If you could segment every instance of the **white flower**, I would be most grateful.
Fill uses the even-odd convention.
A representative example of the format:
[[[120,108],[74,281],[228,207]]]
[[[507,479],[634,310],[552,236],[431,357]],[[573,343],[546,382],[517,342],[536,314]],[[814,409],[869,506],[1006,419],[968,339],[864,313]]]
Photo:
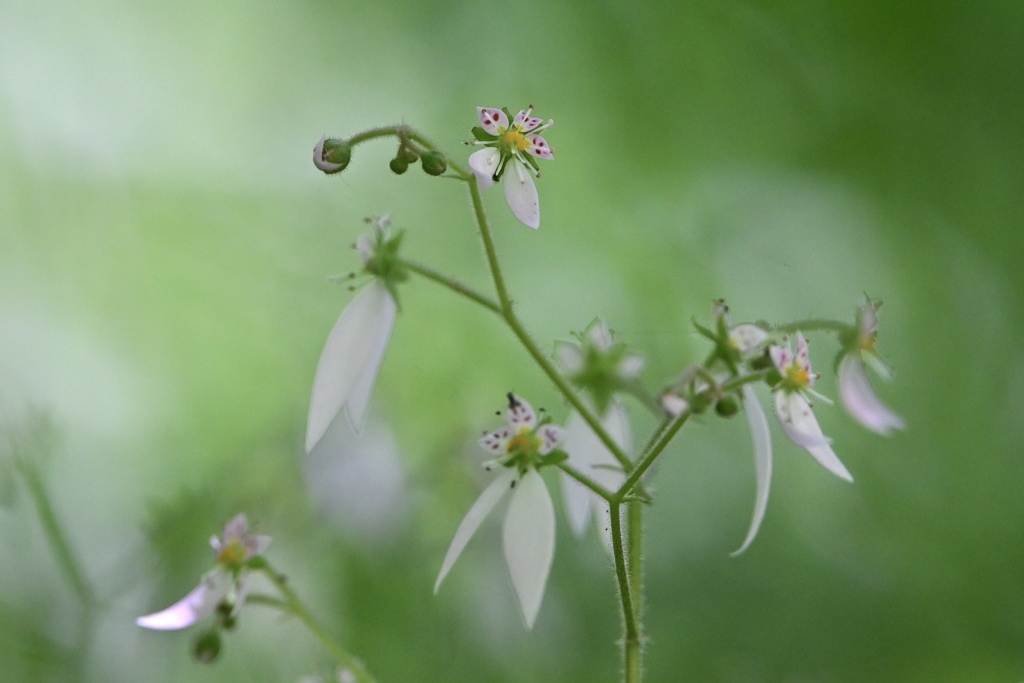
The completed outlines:
[[[626,479],[621,466],[612,453],[577,412],[573,411],[567,419],[563,448],[569,455],[568,463],[578,471],[587,476],[608,491],[616,491]],[[601,530],[606,549],[612,551],[608,505],[606,501],[564,472],[561,476],[564,507],[575,535],[581,535],[586,529],[592,515]],[[601,426],[622,450],[628,449],[631,440],[628,416],[624,407],[618,399],[613,399],[605,413],[600,416]]]
[[[755,394],[753,387],[749,384],[744,384],[741,389],[743,406],[746,414],[754,448],[756,483],[755,505],[751,523],[747,535],[740,548],[733,552],[731,556],[736,556],[744,552],[755,539],[765,515],[770,489],[773,462],[771,438],[768,423],[763,409]]]
[[[496,180],[501,179],[506,200],[514,215],[527,226],[536,229],[540,222],[539,200],[533,177],[539,174],[539,169],[533,157],[553,159],[552,150],[544,138],[537,133],[553,124],[552,119],[545,123],[542,119],[531,116],[532,106],[526,110],[521,110],[514,118],[511,125],[505,112],[499,109],[478,107],[478,117],[482,128],[474,131],[477,138],[473,144],[482,144],[486,147],[473,153],[469,158],[469,165],[476,176],[481,189],[486,189]]]
[[[238,514],[225,525],[222,537],[212,537],[210,542],[217,555],[217,565],[203,577],[200,584],[175,604],[161,611],[140,617],[135,621],[138,626],[158,630],[174,630],[186,628],[209,616],[226,600],[232,605],[231,615],[235,617],[244,602],[247,591],[247,562],[265,551],[271,540],[269,536],[248,534],[248,524],[244,514]]]
[[[478,441],[485,450],[499,456],[487,464],[488,468],[503,467],[498,476],[482,493],[467,513],[458,528],[445,557],[434,588],[435,595],[443,580],[483,520],[508,492],[512,492],[503,526],[503,548],[510,576],[526,626],[531,629],[540,607],[554,553],[555,531],[554,511],[550,495],[536,467],[565,436],[561,427],[550,424],[538,425],[536,413],[527,402],[510,393],[505,426],[486,435]]]
[[[905,429],[905,423],[902,417],[887,406],[878,398],[867,377],[865,366],[869,365],[882,379],[890,379],[890,372],[878,357],[874,349],[877,333],[877,311],[879,304],[868,299],[858,310],[857,328],[854,339],[840,362],[837,374],[838,390],[841,402],[849,414],[864,427],[881,435],[888,436],[894,430]]]
[[[397,303],[386,275],[380,273],[350,301],[330,332],[317,366],[310,404],[305,445],[306,452],[310,452],[322,438],[337,415],[344,409],[356,430],[362,425],[371,394],[387,348],[397,313]],[[397,246],[391,247],[398,238],[391,238],[386,234],[387,221],[386,217],[379,220],[374,238],[363,235],[357,242],[357,249],[366,267],[376,263],[375,259],[388,256]]]
[[[829,439],[824,436],[813,413],[806,394],[810,393],[827,402],[826,398],[813,391],[812,386],[817,376],[813,373],[810,362],[807,343],[802,334],[798,332],[795,356],[789,347],[769,346],[769,354],[782,379],[774,390],[776,413],[788,437],[795,443],[804,448],[823,466],[838,477],[853,482],[851,475],[832,450]]]

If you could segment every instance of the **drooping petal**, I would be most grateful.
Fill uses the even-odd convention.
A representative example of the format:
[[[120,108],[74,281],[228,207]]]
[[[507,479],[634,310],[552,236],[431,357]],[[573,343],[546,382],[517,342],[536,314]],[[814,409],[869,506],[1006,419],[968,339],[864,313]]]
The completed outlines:
[[[523,476],[513,493],[503,526],[503,547],[510,575],[527,628],[532,628],[541,604],[554,553],[555,539],[555,522],[553,506],[548,492],[543,480],[535,470],[530,469]]]
[[[374,383],[384,356],[397,312],[397,306],[391,294],[381,282],[374,280],[355,296],[342,313],[329,335],[317,367],[310,406],[305,447],[308,452],[318,443],[335,417],[344,407],[355,428],[361,425]]]
[[[509,162],[512,168],[507,168],[502,177],[502,184],[505,197],[508,204],[514,215],[526,226],[536,230],[539,226],[540,218],[538,193],[531,173],[522,163],[514,158]]]
[[[765,413],[753,389],[748,383],[742,386],[742,400],[752,438],[754,450],[756,482],[755,504],[751,523],[747,535],[740,548],[730,555],[736,556],[744,552],[755,539],[765,514],[769,495],[772,471],[772,447],[769,427]]]
[[[451,543],[445,557],[434,587],[434,593],[436,594],[443,580],[481,523],[506,493],[510,491],[516,480],[517,472],[514,468],[505,468],[484,490],[471,507],[461,522]]]
[[[868,380],[862,360],[854,355],[846,355],[840,363],[837,376],[839,396],[842,404],[849,414],[864,427],[881,435],[888,436],[894,430],[901,430],[906,427],[903,418],[893,411],[880,400]]]
[[[491,147],[487,147],[477,151],[470,155],[468,162],[477,179],[478,185],[480,189],[488,189],[493,183],[493,177],[498,168],[501,157],[500,152],[495,148]]]
[[[528,145],[525,151],[534,156],[546,159],[553,160],[553,152],[546,140],[541,135],[532,135],[527,138]]]
[[[806,449],[821,465],[840,478],[852,482],[852,476],[835,454],[821,430],[808,402],[800,393],[789,393],[776,391],[776,410],[787,436],[796,443]]]
[[[509,123],[507,116],[501,109],[495,108],[477,107],[478,117],[482,127],[488,133],[492,135],[498,135],[508,129]]]
[[[218,605],[227,595],[231,587],[232,580],[228,572],[218,568],[208,573],[197,587],[176,603],[162,611],[139,617],[136,621],[137,626],[157,630],[176,630],[188,627],[212,614]]]

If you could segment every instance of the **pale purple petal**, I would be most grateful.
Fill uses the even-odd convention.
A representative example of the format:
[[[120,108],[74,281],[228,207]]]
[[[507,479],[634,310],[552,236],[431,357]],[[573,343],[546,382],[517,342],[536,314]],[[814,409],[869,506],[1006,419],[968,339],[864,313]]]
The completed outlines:
[[[511,499],[503,527],[503,547],[510,575],[527,628],[532,628],[539,611],[554,554],[555,540],[555,522],[553,506],[548,492],[543,480],[535,470],[529,469],[517,484]]]
[[[200,584],[178,602],[162,611],[140,617],[135,621],[138,626],[156,630],[176,630],[186,628],[211,615],[230,590],[232,582],[230,575],[222,569],[215,569],[206,575]]]
[[[397,312],[397,306],[391,294],[383,284],[375,279],[352,299],[339,318],[329,335],[317,367],[310,406],[305,447],[308,452],[318,443],[338,413],[345,408],[355,428],[361,426],[374,383],[384,356]]]
[[[513,119],[513,125],[524,131],[529,131],[535,129],[543,123],[543,118],[529,116],[529,114],[532,110],[532,106],[530,110],[520,110]]]
[[[553,152],[546,140],[540,135],[527,136],[528,145],[525,151],[534,156],[550,160],[553,160]],[[540,119],[535,120],[540,122]]]
[[[763,409],[753,389],[748,383],[741,388],[744,409],[746,413],[754,449],[756,484],[755,504],[751,523],[747,535],[740,548],[730,555],[736,556],[744,552],[755,539],[765,514],[769,495],[772,471],[772,447],[769,426]]]
[[[852,476],[834,453],[827,439],[822,432],[807,400],[799,393],[786,394],[782,392],[776,392],[776,408],[786,433],[793,441],[807,450],[821,465],[840,478],[852,482]]]
[[[514,158],[509,162],[510,167],[506,169],[502,177],[502,184],[506,200],[514,215],[525,225],[533,229],[539,228],[540,216],[538,195],[532,174],[519,160]]]
[[[881,435],[888,436],[894,430],[901,430],[906,427],[903,418],[886,406],[878,397],[868,379],[861,359],[852,355],[846,355],[840,363],[838,370],[838,391],[842,405],[852,417],[864,427]]]
[[[516,480],[517,472],[514,468],[503,468],[502,472],[484,490],[471,507],[461,522],[447,552],[435,584],[434,593],[436,594],[443,580],[467,544],[482,522],[500,500],[510,491]]]
[[[491,135],[498,135],[508,129],[509,123],[507,116],[501,109],[495,108],[477,107],[478,118],[484,130]]]
[[[491,147],[487,147],[477,151],[470,155],[468,162],[477,179],[478,185],[480,189],[488,189],[493,183],[493,178],[494,174],[497,170],[501,157],[500,152],[495,148]]]
[[[792,351],[788,348],[773,345],[769,347],[769,354],[777,370],[784,376],[788,367],[793,363]]]

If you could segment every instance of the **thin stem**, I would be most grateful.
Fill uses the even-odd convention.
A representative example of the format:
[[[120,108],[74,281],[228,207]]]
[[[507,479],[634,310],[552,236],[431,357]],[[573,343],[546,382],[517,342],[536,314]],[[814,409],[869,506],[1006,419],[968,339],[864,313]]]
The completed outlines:
[[[23,458],[17,458],[18,467],[24,478],[47,538],[52,546],[59,565],[70,583],[76,595],[84,606],[91,608],[95,603],[95,595],[82,570],[75,554],[61,526],[51,502],[43,480],[34,464]]]
[[[502,307],[492,299],[474,290],[468,286],[452,278],[446,276],[426,266],[416,262],[397,258],[397,262],[410,270],[455,292],[470,299],[497,314],[502,315]]]
[[[287,584],[285,577],[267,566],[261,570],[275,586],[282,596],[282,600],[276,601],[272,598],[264,598],[254,601],[274,606],[297,617],[339,664],[350,672],[357,683],[376,683],[376,679],[368,672],[359,659],[350,653],[330,636],[327,632],[312,616],[298,597]],[[251,596],[251,601],[257,596]]]
[[[639,501],[631,501],[627,507],[628,560],[629,584],[632,590],[631,599],[637,625],[637,642],[631,650],[627,646],[626,668],[627,681],[639,682],[642,676],[643,616],[643,541],[644,537],[643,524],[643,503]]]
[[[794,332],[808,330],[817,330],[841,333],[850,329],[852,325],[838,321],[825,319],[807,319],[805,320],[774,326],[773,331],[784,333]]]
[[[609,491],[593,480],[577,470],[565,462],[557,463],[557,467],[584,486],[591,490],[606,501],[611,501],[615,499],[615,494]]]
[[[640,479],[657,458],[690,416],[690,411],[685,411],[677,417],[664,429],[660,433],[657,439],[646,453],[626,480],[615,493],[620,502],[640,480]]]
[[[623,547],[623,538],[621,524],[621,505],[614,501],[609,503],[609,509],[615,568],[624,620],[624,635],[623,642],[625,666],[625,683],[639,683],[641,679],[641,654],[639,630],[633,599],[633,589],[630,584],[630,574]]]

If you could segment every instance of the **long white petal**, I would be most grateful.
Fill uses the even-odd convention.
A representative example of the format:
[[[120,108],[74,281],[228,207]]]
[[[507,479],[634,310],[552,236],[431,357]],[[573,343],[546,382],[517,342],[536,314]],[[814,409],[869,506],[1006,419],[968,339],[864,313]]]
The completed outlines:
[[[527,471],[517,485],[509,505],[503,528],[503,547],[510,575],[527,628],[532,628],[540,607],[554,554],[555,538],[555,522],[553,506],[545,484],[538,473],[532,469]]]
[[[306,451],[310,451],[322,437],[341,409],[347,406],[350,419],[357,428],[361,422],[395,321],[396,305],[392,296],[383,284],[374,280],[355,296],[342,313],[329,335],[319,361],[314,381],[307,426]]]
[[[493,175],[497,169],[498,164],[500,160],[500,152],[496,149],[492,147],[487,147],[477,151],[470,155],[468,162],[477,179],[478,185],[480,189],[488,189],[493,183]]]
[[[231,585],[231,577],[223,569],[215,569],[206,575],[200,584],[178,602],[162,611],[140,617],[135,621],[138,626],[156,630],[176,630],[188,627],[212,614],[218,605],[229,592]]]
[[[443,580],[481,523],[506,493],[510,491],[517,474],[516,470],[512,468],[503,468],[503,470],[492,483],[488,485],[471,507],[460,524],[447,552],[435,584],[434,593],[436,594]]]
[[[747,535],[740,548],[730,555],[736,556],[744,552],[756,537],[765,514],[769,495],[772,471],[772,447],[769,427],[765,413],[753,389],[748,383],[742,386],[742,398],[754,447],[756,482],[755,504],[751,524]]]
[[[502,184],[505,197],[508,204],[514,215],[523,223],[530,228],[537,229],[540,221],[539,200],[532,174],[521,162],[514,158],[509,163],[502,177]]]
[[[840,478],[852,482],[852,476],[835,454],[821,430],[808,402],[800,393],[785,394],[780,392],[783,396],[786,412],[789,418],[789,422],[783,421],[783,426],[790,438],[795,434],[805,442],[801,443],[796,438],[792,439],[807,450],[821,465]],[[777,393],[777,409],[779,405]]]
[[[850,415],[864,427],[881,435],[888,436],[893,430],[905,428],[904,419],[885,405],[877,396],[867,377],[862,359],[847,354],[838,367],[838,389],[841,403]]]
[[[566,437],[563,443],[563,448],[569,456],[569,464],[588,476],[592,474],[591,468],[593,464],[592,450],[595,442],[600,445],[590,428],[576,411],[572,411],[565,424]],[[585,531],[590,518],[590,498],[588,489],[563,472],[560,478],[566,515],[574,534],[579,535]]]

